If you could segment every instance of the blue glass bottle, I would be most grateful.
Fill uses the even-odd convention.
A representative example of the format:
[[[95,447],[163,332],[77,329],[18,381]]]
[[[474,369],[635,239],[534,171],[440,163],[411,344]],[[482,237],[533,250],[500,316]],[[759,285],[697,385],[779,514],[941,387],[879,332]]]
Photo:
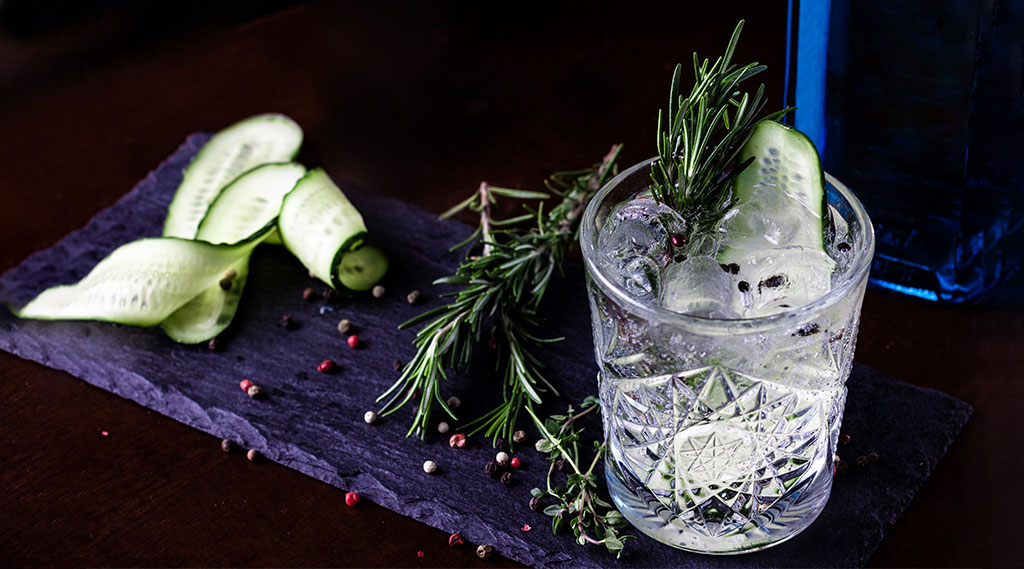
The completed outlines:
[[[1024,0],[789,0],[790,41],[787,52],[787,103],[799,107],[790,120],[817,143],[826,169],[857,192],[876,225],[877,247],[871,277],[871,284],[930,300],[955,303],[983,299],[996,302],[1021,301],[1024,296],[1020,269],[1024,255],[1024,54]]]

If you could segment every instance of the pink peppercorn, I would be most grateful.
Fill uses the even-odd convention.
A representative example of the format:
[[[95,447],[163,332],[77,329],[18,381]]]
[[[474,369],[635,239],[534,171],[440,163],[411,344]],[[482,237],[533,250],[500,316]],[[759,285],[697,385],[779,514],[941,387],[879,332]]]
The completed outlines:
[[[334,370],[337,364],[331,359],[327,359],[322,362],[317,366],[317,370],[322,373],[328,373]]]
[[[521,462],[519,458],[517,457],[512,457],[510,461],[510,466],[517,469],[521,467]]]
[[[242,391],[248,392],[249,388],[253,386],[254,384],[251,380],[247,379],[240,381],[240,387]]]
[[[352,335],[348,337],[347,342],[350,348],[354,348],[358,347],[360,343],[360,338],[356,335]]]
[[[451,447],[456,448],[464,448],[466,444],[466,436],[463,434],[453,434],[450,438],[449,443]]]
[[[345,496],[345,501],[347,506],[352,507],[356,506],[360,502],[360,498],[357,492],[347,492]]]
[[[459,546],[464,544],[464,541],[460,533],[457,532],[450,535],[448,543],[450,547],[454,547]]]

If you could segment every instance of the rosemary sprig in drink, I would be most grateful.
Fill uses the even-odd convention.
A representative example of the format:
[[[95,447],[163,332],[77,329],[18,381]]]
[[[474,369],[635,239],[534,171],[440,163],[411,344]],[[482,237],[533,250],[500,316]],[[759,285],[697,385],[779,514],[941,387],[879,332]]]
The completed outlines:
[[[466,426],[471,434],[482,431],[496,441],[498,437],[511,438],[521,409],[541,401],[541,393],[555,390],[541,372],[542,364],[533,352],[538,345],[558,340],[535,335],[540,318],[537,310],[555,269],[559,269],[567,247],[577,239],[579,220],[589,199],[613,173],[621,145],[615,145],[598,165],[584,170],[556,173],[545,182],[548,191],[561,200],[546,212],[545,202],[519,216],[506,219],[494,219],[491,210],[498,197],[545,200],[550,194],[502,188],[484,184],[472,195],[441,216],[447,217],[468,209],[479,213],[479,224],[472,236],[452,249],[478,243],[483,247],[479,255],[468,255],[453,275],[436,280],[435,284],[459,285],[461,289],[444,295],[452,300],[444,305],[427,311],[400,325],[401,329],[426,322],[414,340],[417,351],[398,379],[377,401],[388,399],[380,413],[387,416],[406,404],[418,389],[424,394],[407,435],[425,436],[434,402],[453,418],[457,418],[441,395],[440,380],[447,377],[447,370],[460,370],[468,364],[473,345],[480,341],[486,328],[498,349],[498,369],[503,370],[502,404]],[[528,230],[519,228],[525,222],[533,222]]]
[[[674,70],[665,122],[659,109],[657,147],[659,159],[651,165],[652,192],[655,198],[676,210],[689,222],[686,242],[690,252],[706,252],[708,244],[703,241],[713,237],[715,227],[733,204],[731,189],[733,181],[751,162],[735,163],[739,151],[751,136],[754,126],[759,119],[777,120],[793,108],[786,108],[758,118],[765,104],[763,83],[753,95],[739,90],[739,84],[767,68],[754,62],[738,67],[731,62],[744,23],[742,19],[735,28],[724,54],[712,63],[693,54],[695,82],[690,94],[685,97],[679,93],[682,65],[678,63]]]

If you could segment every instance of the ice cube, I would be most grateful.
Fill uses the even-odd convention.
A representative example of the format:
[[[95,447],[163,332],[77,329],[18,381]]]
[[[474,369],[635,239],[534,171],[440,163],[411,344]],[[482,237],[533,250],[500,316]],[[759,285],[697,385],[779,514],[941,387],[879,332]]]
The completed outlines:
[[[668,266],[662,274],[660,300],[663,307],[674,312],[705,317],[727,319],[740,317],[738,313],[732,308],[734,304],[733,281],[732,275],[713,258],[702,256],[694,256]]]
[[[805,305],[826,294],[831,288],[831,276],[836,264],[832,258],[818,248],[792,246],[752,252],[749,257],[738,263],[740,269],[734,277],[736,289],[740,296],[744,317],[759,317],[785,311]]]
[[[671,235],[685,231],[686,222],[676,211],[644,194],[617,206],[612,210],[598,236],[598,249],[603,253],[609,273],[619,279],[619,284],[631,294],[641,299],[652,299],[658,295],[658,276],[663,268],[672,258]]]

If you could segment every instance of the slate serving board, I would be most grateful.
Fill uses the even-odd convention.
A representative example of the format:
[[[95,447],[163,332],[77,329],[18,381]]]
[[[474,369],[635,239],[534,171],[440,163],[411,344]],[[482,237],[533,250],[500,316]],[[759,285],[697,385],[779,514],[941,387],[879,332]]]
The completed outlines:
[[[968,404],[941,393],[908,385],[859,364],[851,376],[843,430],[853,441],[839,452],[847,461],[876,450],[881,458],[837,477],[831,499],[819,519],[808,530],[774,549],[740,556],[710,557],[677,551],[645,537],[629,542],[620,561],[597,548],[576,546],[570,534],[552,536],[548,518],[527,508],[530,488],[543,485],[547,465],[529,445],[518,452],[525,464],[508,488],[483,476],[483,466],[495,453],[483,439],[462,450],[451,449],[439,434],[424,442],[404,437],[411,413],[410,408],[370,426],[361,420],[365,411],[378,408],[374,399],[398,377],[392,361],[412,358],[414,330],[397,331],[398,323],[442,301],[431,281],[452,271],[461,255],[447,250],[471,231],[457,222],[442,222],[423,210],[341,183],[392,262],[385,297],[357,296],[332,304],[302,301],[304,287],[324,290],[283,247],[264,246],[256,251],[239,313],[219,352],[173,343],[158,329],[141,329],[104,323],[22,321],[0,307],[0,348],[72,375],[206,432],[261,451],[272,460],[448,532],[460,531],[471,542],[492,544],[500,554],[536,567],[772,567],[863,566],[972,413]],[[36,253],[0,278],[0,301],[18,307],[49,286],[75,282],[118,245],[137,238],[158,235],[168,205],[185,166],[211,135],[195,134],[120,201],[46,251]],[[580,266],[572,265],[550,291],[550,335],[568,338],[542,355],[563,398],[549,408],[550,412],[597,392],[588,312]],[[444,390],[461,398],[460,419],[475,418],[497,403],[491,393],[498,380],[489,351],[483,350],[468,373],[451,378]],[[364,345],[351,350],[335,327],[342,317],[351,319]],[[251,378],[268,391],[264,400],[251,400],[237,386],[242,378]],[[335,358],[341,369],[328,375],[318,373],[315,366],[325,358]],[[276,325],[283,314],[293,314],[299,328],[290,331]],[[426,296],[419,306],[409,306],[404,296],[415,288]],[[425,474],[420,466],[429,458],[441,466],[435,475]],[[600,438],[600,423],[587,422],[588,436]]]

